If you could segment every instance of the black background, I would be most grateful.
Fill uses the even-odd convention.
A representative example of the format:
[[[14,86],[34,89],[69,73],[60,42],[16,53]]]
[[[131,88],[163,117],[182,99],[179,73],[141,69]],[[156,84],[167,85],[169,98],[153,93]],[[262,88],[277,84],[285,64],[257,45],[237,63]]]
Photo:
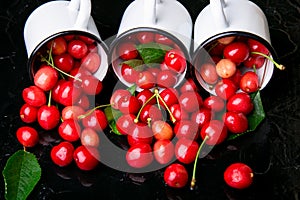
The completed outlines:
[[[267,117],[259,127],[257,131],[225,144],[218,148],[209,156],[199,162],[197,174],[197,190],[191,191],[187,188],[176,190],[166,187],[163,182],[161,171],[144,174],[129,174],[113,170],[103,165],[91,172],[82,172],[74,167],[60,168],[53,165],[49,157],[49,151],[56,139],[50,138],[44,138],[45,142],[30,150],[38,157],[42,170],[42,175],[41,179],[28,199],[295,199],[299,199],[300,185],[300,146],[299,127],[300,123],[299,94],[299,68],[300,20],[299,16],[300,4],[298,0],[281,1],[277,0],[252,0],[264,11],[269,23],[272,44],[278,55],[278,60],[287,67],[285,71],[274,70],[273,76],[266,88],[261,91],[262,100]],[[23,103],[21,96],[22,89],[31,84],[26,67],[27,58],[23,36],[23,29],[26,19],[35,8],[47,1],[39,0],[0,0],[0,7],[0,102],[0,167],[2,171],[9,156],[23,147],[16,140],[15,131],[22,124],[18,114],[20,108]],[[126,8],[132,1],[126,0],[112,0],[108,1],[98,0],[92,0],[92,15],[95,21],[102,39],[106,40],[117,33],[122,14]],[[250,165],[255,173],[254,184],[249,188],[242,191],[237,191],[226,186],[222,177],[223,171],[227,165],[236,161],[241,161]],[[199,12],[210,2],[203,0],[179,0],[190,13],[194,22]],[[0,199],[4,199],[4,183],[3,176],[0,180]]]

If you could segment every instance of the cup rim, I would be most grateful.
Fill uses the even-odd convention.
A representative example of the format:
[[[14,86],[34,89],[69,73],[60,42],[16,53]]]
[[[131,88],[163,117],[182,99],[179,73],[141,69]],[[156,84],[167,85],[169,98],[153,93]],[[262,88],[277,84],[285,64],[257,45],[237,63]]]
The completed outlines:
[[[85,31],[77,30],[67,30],[69,31],[64,31],[56,33],[46,38],[42,41],[34,48],[29,57],[27,61],[27,68],[29,76],[31,81],[33,81],[34,73],[35,73],[33,69],[34,67],[34,61],[36,57],[39,50],[49,41],[50,41],[55,38],[62,36],[75,34],[78,35],[86,36],[95,40],[102,48],[104,52],[108,55],[108,48],[107,46],[100,38],[93,34]]]

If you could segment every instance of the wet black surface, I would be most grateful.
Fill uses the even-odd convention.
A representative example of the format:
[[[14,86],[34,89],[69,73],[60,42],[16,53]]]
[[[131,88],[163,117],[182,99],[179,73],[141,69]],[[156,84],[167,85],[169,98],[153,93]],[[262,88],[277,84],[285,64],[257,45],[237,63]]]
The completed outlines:
[[[300,71],[299,53],[300,35],[300,2],[296,0],[281,1],[277,0],[255,0],[254,2],[262,8],[269,22],[272,44],[278,55],[280,63],[286,66],[286,71],[274,70],[273,76],[266,88],[261,91],[261,96],[266,114],[266,118],[256,131],[216,148],[209,156],[199,162],[197,180],[197,190],[191,191],[187,188],[176,190],[166,187],[163,182],[162,171],[136,175],[123,173],[102,165],[92,172],[83,172],[72,166],[65,168],[60,168],[53,165],[49,157],[49,151],[56,138],[44,138],[44,143],[31,150],[37,157],[42,168],[42,177],[28,199],[185,199],[291,199],[298,200],[300,189],[300,136],[300,111],[299,107]],[[0,5],[0,81],[1,90],[0,107],[0,169],[2,170],[9,156],[23,147],[16,141],[15,130],[22,125],[18,112],[23,102],[21,96],[22,89],[31,84],[26,67],[27,58],[23,36],[23,29],[26,19],[35,8],[46,1],[30,0],[26,1],[16,0],[1,0]],[[122,14],[131,1],[127,0],[94,1],[92,3],[92,15],[103,40],[109,38],[117,33]],[[253,168],[255,175],[254,184],[249,188],[242,191],[237,191],[226,186],[223,180],[222,174],[226,166],[235,161],[241,161],[247,163]],[[200,0],[180,0],[190,13],[194,21],[199,12],[207,5],[208,1]],[[0,199],[4,199],[4,182],[1,176],[0,181]]]

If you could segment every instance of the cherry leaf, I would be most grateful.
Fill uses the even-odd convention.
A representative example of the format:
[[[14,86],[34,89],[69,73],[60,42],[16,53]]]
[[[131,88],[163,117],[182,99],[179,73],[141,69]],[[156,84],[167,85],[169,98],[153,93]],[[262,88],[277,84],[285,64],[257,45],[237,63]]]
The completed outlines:
[[[117,110],[112,108],[113,107],[106,107],[104,110],[104,112],[105,114],[112,132],[118,135],[121,135],[121,133],[117,130],[116,125],[116,121],[122,114],[121,112]]]
[[[137,71],[141,71],[143,68],[144,63],[143,60],[137,59],[130,59],[132,60],[127,60],[121,63],[121,64],[119,65],[126,64],[132,67],[133,69],[134,67]]]
[[[8,160],[4,169],[2,172],[4,178],[5,184],[5,200],[22,200],[26,199],[33,189],[38,182],[41,176],[41,169],[37,159],[34,154],[21,150],[19,150],[12,155]]]
[[[136,48],[138,51],[145,64],[157,63],[161,63],[164,59],[166,52],[167,51],[171,49],[169,46],[156,43],[148,43],[144,44],[141,44],[136,46]]]

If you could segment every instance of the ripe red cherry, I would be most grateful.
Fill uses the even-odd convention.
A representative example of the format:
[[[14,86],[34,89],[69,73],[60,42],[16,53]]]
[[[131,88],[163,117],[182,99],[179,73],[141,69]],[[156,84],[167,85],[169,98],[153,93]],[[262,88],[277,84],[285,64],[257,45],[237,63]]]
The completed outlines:
[[[173,88],[167,88],[163,90],[159,93],[159,94],[162,99],[163,99],[164,103],[161,100],[159,100],[159,104],[163,107],[165,108],[164,102],[168,107],[169,107],[173,105],[174,104],[178,103],[178,92]]]
[[[248,120],[244,114],[240,112],[237,112],[229,111],[225,113],[224,112],[223,120],[226,126],[231,133],[233,133],[237,134],[245,132],[248,128]]]
[[[238,93],[237,93],[231,97],[228,101],[226,105],[227,110],[230,111],[241,112],[245,114],[246,115],[250,113],[253,110],[254,106],[251,99],[249,94],[242,92]]]
[[[22,93],[22,97],[25,102],[30,105],[35,107],[39,107],[46,104],[46,96],[43,90],[36,86],[30,86],[28,87],[23,89]]]
[[[164,180],[166,184],[170,187],[177,188],[182,188],[187,185],[188,179],[188,173],[185,167],[182,165],[178,163],[173,163],[166,168],[164,172]]]
[[[83,108],[85,110],[89,108],[90,108],[90,100],[88,96],[89,95],[81,95],[78,100],[79,101],[75,102],[75,105],[79,106]]]
[[[22,121],[26,123],[31,123],[36,121],[37,119],[37,114],[38,108],[30,105],[26,103],[21,107],[19,114]]]
[[[64,79],[59,79],[56,84],[52,89],[52,94],[51,92],[52,96],[51,95],[52,99],[53,100],[58,103],[59,103],[59,92],[61,87],[64,82],[66,82],[66,80]]]
[[[175,104],[174,104],[169,107],[171,112],[173,116],[176,120],[177,121],[184,120],[189,118],[189,116],[188,112],[187,112],[181,108],[181,106],[177,103]]]
[[[244,73],[240,81],[240,89],[245,92],[248,93],[256,92],[259,88],[259,80],[258,76],[255,72],[251,71],[247,71],[249,72]]]
[[[118,109],[118,103],[121,97],[126,96],[131,96],[130,92],[128,90],[124,89],[116,89],[112,94],[110,100],[110,104],[114,109]]]
[[[209,47],[208,45],[208,48],[211,48],[209,52],[210,55],[213,56],[223,57],[223,51],[226,45],[222,44],[218,42],[216,45],[216,43],[212,43]]]
[[[242,62],[247,59],[250,53],[250,49],[249,49],[248,45],[243,42],[233,42],[229,44],[224,48],[223,54],[225,58],[229,59],[235,63],[238,64]]]
[[[155,42],[156,42],[160,44],[168,45],[170,46],[174,44],[174,43],[171,39],[166,36],[162,34],[155,34]]]
[[[143,72],[139,72],[137,77],[136,78],[136,82],[137,86],[143,89],[149,89],[153,88],[156,84],[156,79],[153,74],[149,71],[141,71]]]
[[[58,74],[56,70],[50,66],[46,65],[48,66],[44,66],[38,70],[34,76],[34,84],[40,88],[44,91],[48,91],[52,89],[56,84],[58,79]]]
[[[216,70],[216,66],[214,64],[210,63],[206,63],[202,65],[200,69],[200,74],[202,78],[206,83],[211,84],[215,84],[217,81],[219,77]]]
[[[67,53],[63,53],[65,54],[58,55],[53,57],[54,65],[60,69],[65,72],[70,72],[72,69],[74,65],[74,61],[73,57],[69,54]]]
[[[150,144],[152,143],[153,139],[153,134],[151,130],[148,126],[148,125],[144,123],[139,122],[135,124],[134,124],[132,128],[131,128],[127,134],[127,140],[130,146],[132,146],[139,143]]]
[[[126,114],[131,113],[129,114],[134,114],[138,113],[139,110],[141,106],[139,101],[136,96],[129,95],[131,96],[122,96],[118,102],[118,108],[122,113]]]
[[[77,87],[72,81],[64,81],[60,86],[58,93],[58,102],[63,105],[66,106],[70,106],[74,104],[75,104],[76,101],[77,103],[82,93],[82,89]]]
[[[238,89],[236,85],[234,84],[232,80],[228,79],[223,79],[217,83],[215,87],[215,91],[217,95],[218,96],[225,100],[227,100],[236,93],[237,89]]]
[[[53,105],[47,106],[49,105],[43,105],[38,109],[37,118],[39,124],[42,128],[46,130],[50,130],[56,127],[59,123],[60,117],[60,113],[57,107]]]
[[[77,121],[77,120],[72,119],[68,119],[66,120],[65,120],[60,124],[58,128],[58,132],[62,139],[63,139],[70,142],[74,142],[80,139],[81,128]]]
[[[201,138],[203,139],[207,136],[208,136],[208,140],[206,140],[206,144],[211,145],[216,145],[222,143],[226,138],[228,133],[227,132],[227,128],[223,122],[219,120],[212,120],[204,124],[200,132]]]
[[[153,152],[155,160],[159,163],[163,165],[170,163],[174,157],[174,145],[171,141],[166,139],[161,139],[163,140],[158,140],[154,143],[153,148]]]
[[[240,69],[236,69],[235,73],[230,77],[227,79],[229,79],[239,88],[240,81],[242,76],[241,70]]]
[[[157,74],[156,81],[159,87],[168,88],[174,87],[177,82],[177,77],[174,72],[173,72],[169,70],[163,70],[165,71],[161,71]]]
[[[136,37],[138,41],[142,44],[149,43],[154,41],[155,34],[151,32],[140,32],[136,34]]]
[[[136,78],[138,75],[138,73],[134,68],[127,64],[123,63],[121,66],[121,74],[124,80],[128,82],[129,83],[135,83],[136,79]]]
[[[199,108],[203,103],[203,102],[202,98],[199,93],[195,92],[184,92],[179,96],[179,100],[178,100],[180,105],[185,111],[189,112],[193,112],[199,109]]]
[[[186,79],[182,85],[180,87],[180,91],[181,93],[188,92],[188,91],[193,92],[194,90],[194,92],[198,90],[196,85],[193,79],[191,78],[187,78],[189,79]]]
[[[124,42],[118,45],[118,47],[117,52],[120,57],[124,60],[129,60],[137,58],[138,54],[138,52],[136,48],[134,43],[130,42]]]
[[[70,142],[64,141],[60,143],[52,148],[50,154],[51,160],[57,165],[61,167],[64,167],[70,164],[73,160],[74,147]]]
[[[199,128],[203,128],[202,127],[205,123],[210,121],[214,117],[212,111],[204,107],[199,107],[201,108],[197,111],[193,113],[192,112],[191,119],[192,122],[197,124]]]
[[[231,187],[238,189],[244,189],[248,187],[252,184],[253,180],[253,172],[251,168],[247,165],[243,163],[233,163],[226,168],[224,172],[224,179],[227,185],[228,185]]]
[[[142,121],[140,122],[148,123],[152,123],[158,120],[162,120],[163,119],[163,115],[160,109],[156,105],[146,104],[142,110],[141,110],[139,118]]]
[[[103,89],[103,85],[102,82],[92,75],[84,75],[82,78],[82,82],[81,86],[84,93],[88,95],[95,95],[99,94],[102,90]]]
[[[37,131],[33,128],[28,126],[23,126],[19,128],[18,128],[16,132],[16,134],[17,138],[20,143],[21,144],[25,147],[33,147],[37,144],[39,140],[39,136]]]
[[[145,89],[143,90],[136,95],[136,96],[141,103],[141,105],[145,104],[147,101],[147,104],[152,104],[150,105],[156,104],[156,100],[157,99],[153,98],[149,101],[148,100],[154,95],[153,92],[152,93],[149,89]]]
[[[116,127],[119,132],[123,135],[127,135],[129,133],[130,129],[132,129],[135,125],[134,121],[135,117],[134,115],[130,114],[126,114],[121,116],[116,120]]]
[[[247,43],[249,47],[251,52],[259,52],[264,54],[267,55],[269,54],[269,50],[261,43],[256,40],[249,38],[247,41]]]
[[[152,149],[150,145],[145,143],[137,143],[129,148],[126,154],[126,160],[129,166],[130,166],[134,168],[142,168],[147,166],[151,164],[154,158],[153,157]]]
[[[93,147],[86,146],[80,145],[82,146],[79,146],[74,150],[73,157],[74,160],[79,169],[86,171],[88,171],[94,169],[99,164],[100,156],[97,148]]]
[[[86,112],[85,111],[82,107],[74,105],[72,106],[67,106],[62,109],[61,113],[61,117],[63,121],[69,119],[74,119],[74,120],[78,119],[78,116],[82,115]]]
[[[215,112],[219,112],[223,110],[225,106],[225,102],[224,101],[221,97],[217,96],[210,96],[206,98],[203,103],[203,106],[210,110]]]
[[[68,43],[67,50],[70,55],[77,59],[80,59],[84,57],[88,52],[88,48],[85,42],[84,42],[81,40],[75,39],[73,40]]]
[[[197,124],[190,120],[181,120],[176,123],[174,127],[174,132],[177,138],[185,138],[193,140],[196,140],[198,137],[198,124]]]
[[[81,63],[81,67],[82,67],[88,70],[89,72],[94,73],[99,69],[101,62],[101,58],[97,52],[91,52],[89,53],[85,56],[82,58]]]
[[[175,155],[179,162],[186,164],[189,164],[195,161],[196,156],[199,146],[197,142],[193,140],[182,137],[176,142],[175,147]]]
[[[65,39],[63,38],[65,37],[59,37],[55,38],[49,42],[47,43],[47,47],[48,49],[52,49],[52,54],[55,55],[60,55],[66,52],[67,50],[67,43]]]
[[[92,44],[96,41],[95,40],[89,37],[83,35],[79,35],[78,38],[83,41],[87,44]]]
[[[94,129],[90,128],[86,128],[82,130],[80,137],[81,144],[85,146],[98,147],[100,142],[100,138],[98,134]]]
[[[97,131],[102,131],[108,126],[108,122],[106,116],[102,110],[98,109],[95,109],[90,115],[86,116],[82,119],[82,125],[86,128],[92,128]]]
[[[164,61],[165,63],[169,68],[177,73],[182,73],[185,69],[187,65],[186,60],[184,56],[183,52],[178,49],[174,49],[167,51],[167,53],[165,54]]]
[[[262,67],[265,61],[265,58],[259,55],[252,55],[248,57],[243,63],[243,65],[249,68],[253,69],[255,66],[255,69],[258,69]]]

